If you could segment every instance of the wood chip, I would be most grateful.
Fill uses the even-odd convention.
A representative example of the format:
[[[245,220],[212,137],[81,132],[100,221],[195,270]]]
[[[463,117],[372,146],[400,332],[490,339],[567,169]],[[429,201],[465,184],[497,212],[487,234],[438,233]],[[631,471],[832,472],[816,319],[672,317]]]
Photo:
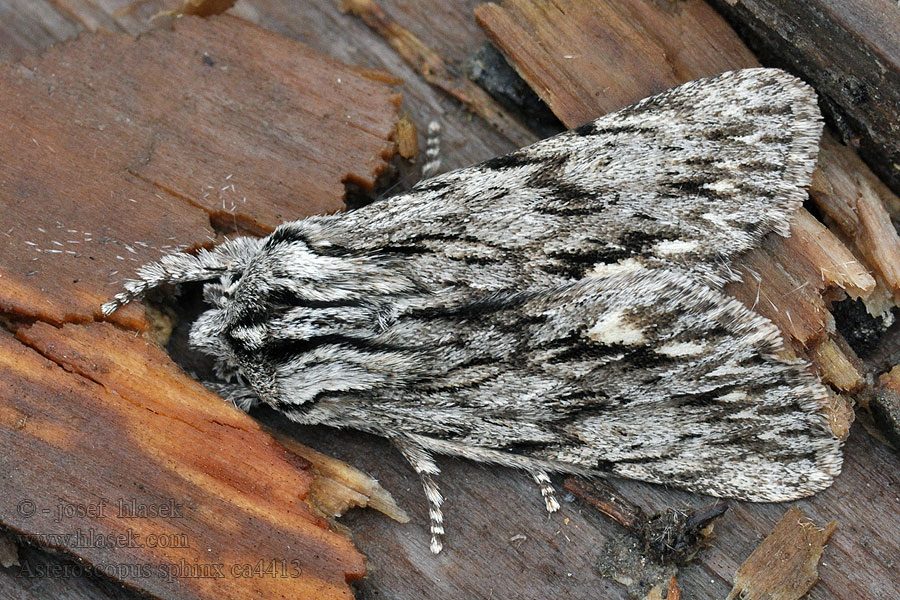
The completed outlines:
[[[398,121],[394,138],[397,144],[399,154],[404,158],[409,159],[413,158],[417,155],[419,150],[418,143],[418,135],[416,127],[408,116],[405,116]]]
[[[818,579],[817,567],[826,543],[839,524],[833,520],[823,528],[818,527],[796,507],[792,507],[784,515],[771,532],[744,562],[736,573],[734,586],[725,600],[731,600],[739,596],[743,600],[797,600],[806,594]]]
[[[316,477],[312,488],[313,500],[319,509],[331,517],[338,517],[352,507],[370,507],[401,523],[409,522],[409,517],[388,492],[372,477],[344,462],[325,455],[299,443],[294,439],[267,428],[268,432],[286,448],[309,462]]]

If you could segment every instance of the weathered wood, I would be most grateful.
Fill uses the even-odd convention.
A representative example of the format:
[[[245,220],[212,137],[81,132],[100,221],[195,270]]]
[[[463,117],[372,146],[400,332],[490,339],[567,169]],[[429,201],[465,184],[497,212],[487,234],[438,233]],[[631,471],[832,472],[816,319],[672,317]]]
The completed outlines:
[[[777,0],[712,0],[713,4],[736,26],[739,33],[766,62],[781,66],[799,74],[812,84],[823,99],[823,110],[840,126],[843,138],[859,147],[860,153],[873,169],[896,193],[900,193],[900,121],[897,117],[897,108],[900,104],[900,15],[897,3],[891,0],[806,0],[802,2],[785,2]]]
[[[399,97],[392,89],[314,51],[229,16],[205,21],[187,17],[171,29],[134,39],[125,35],[95,34],[54,49],[19,66],[0,66],[0,96],[8,125],[0,143],[0,208],[5,214],[0,249],[5,257],[0,302],[2,312],[59,323],[97,318],[100,304],[119,291],[122,281],[139,265],[175,249],[210,244],[218,228],[265,233],[284,220],[342,209],[346,182],[371,190],[395,147],[389,138],[398,117]],[[113,318],[132,327],[142,327],[140,308],[128,307]]]
[[[404,107],[422,135],[430,119],[441,121],[442,172],[465,166],[514,150],[518,146],[489,124],[473,115],[442,90],[430,84],[378,34],[357,18],[341,13],[338,9],[339,3],[329,0],[294,2],[287,0],[240,0],[230,12],[272,31],[301,41],[330,56],[351,64],[387,70],[401,79]],[[411,0],[381,2],[389,15],[399,24],[421,40],[427,40],[429,48],[445,59],[449,65],[461,65],[472,51],[485,41],[485,36],[471,15],[479,0],[456,0],[452,2],[423,2]],[[413,185],[421,176],[417,168],[398,183],[400,189]]]
[[[600,0],[584,2],[505,2],[501,5],[490,3],[476,7],[475,15],[495,44],[506,54],[520,74],[568,127],[574,127],[691,79],[717,74],[733,68],[736,62],[753,63],[753,56],[718,18],[714,10],[701,1],[680,3]]]
[[[519,145],[524,145],[533,138],[533,134],[520,124],[482,89],[456,70],[452,69],[441,56],[406,28],[391,19],[383,9],[373,0],[342,0],[341,5],[342,9],[360,18],[370,27],[384,37],[397,52],[430,83],[445,91],[496,128],[507,137]]]
[[[314,478],[240,410],[228,406],[176,368],[161,349],[142,338],[108,324],[52,326],[41,323],[17,331],[18,343],[8,332],[0,331],[0,419],[0,472],[5,473],[0,509],[4,526],[34,542],[76,556],[96,570],[152,596],[167,598],[235,598],[284,596],[330,598],[352,597],[347,582],[365,574],[365,562],[346,537],[329,529],[327,522],[302,501],[308,494]],[[251,571],[259,561],[278,575]]]
[[[17,548],[20,565],[7,569],[0,568],[0,585],[5,598],[17,600],[45,600],[49,598],[56,600],[146,600],[146,596],[104,577],[94,577],[89,574],[90,569],[82,563],[65,559],[61,556],[22,542]]]

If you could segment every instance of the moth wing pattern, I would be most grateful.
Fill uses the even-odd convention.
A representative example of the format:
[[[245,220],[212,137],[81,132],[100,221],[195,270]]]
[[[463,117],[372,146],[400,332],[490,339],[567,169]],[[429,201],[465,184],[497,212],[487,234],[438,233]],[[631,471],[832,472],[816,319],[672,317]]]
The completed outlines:
[[[192,326],[191,343],[218,358],[222,375],[239,374],[258,398],[299,422],[358,428],[393,439],[422,477],[431,507],[432,548],[439,551],[443,522],[431,453],[445,453],[522,468],[532,473],[550,507],[555,505],[546,471],[619,475],[757,502],[805,497],[829,485],[841,468],[840,446],[820,414],[828,392],[802,362],[780,359],[781,337],[773,324],[720,292],[724,283],[738,278],[731,261],[772,232],[787,236],[792,214],[800,207],[815,164],[822,124],[814,92],[794,77],[774,69],[746,69],[691,82],[511,154],[424,181],[409,192],[342,215],[315,217],[283,224],[264,240],[196,258],[169,257],[145,269],[103,312],[108,312],[159,283],[209,280],[207,296],[213,306]]]
[[[588,278],[549,290],[495,295],[480,305],[460,307],[415,301],[406,306],[387,329],[356,338],[358,349],[333,347],[327,365],[339,365],[341,373],[361,372],[384,381],[371,396],[362,389],[327,391],[293,387],[322,365],[322,355],[294,357],[273,371],[277,387],[293,391],[292,399],[313,392],[304,402],[281,404],[281,410],[298,421],[350,427],[388,435],[382,424],[391,423],[425,449],[525,468],[586,473],[596,471],[752,501],[784,501],[828,487],[840,468],[840,442],[831,435],[821,414],[828,393],[802,362],[780,359],[781,339],[777,327],[736,301],[673,270],[646,268],[599,278]],[[405,370],[398,374],[395,364],[400,356]],[[268,333],[278,339],[279,322]],[[326,378],[314,377],[318,387]]]
[[[483,291],[525,285],[548,286],[580,278],[598,267],[630,259],[657,265],[678,265],[716,287],[735,276],[729,266],[733,257],[757,245],[771,230],[787,236],[791,219],[804,200],[816,159],[822,123],[814,91],[795,77],[774,69],[745,69],[691,82],[521,150],[421,182],[409,193],[396,196],[339,217],[314,218],[287,224],[277,233],[285,239],[299,238],[322,252],[386,252],[403,255],[423,280],[435,286],[450,282]]]

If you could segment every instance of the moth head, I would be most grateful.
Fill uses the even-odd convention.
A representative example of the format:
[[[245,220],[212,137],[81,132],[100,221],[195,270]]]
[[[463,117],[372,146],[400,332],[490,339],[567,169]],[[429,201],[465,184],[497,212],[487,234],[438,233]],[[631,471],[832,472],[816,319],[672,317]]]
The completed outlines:
[[[220,295],[214,297],[213,308],[206,311],[192,324],[189,335],[189,342],[192,347],[215,359],[215,372],[218,377],[229,382],[240,374],[239,363],[228,345],[224,342],[227,320],[224,298]]]
[[[235,380],[246,381],[246,375],[243,371],[246,366],[246,358],[242,361],[235,347],[235,341],[233,336],[234,326],[246,313],[262,306],[262,299],[255,295],[253,281],[247,281],[246,272],[234,278],[231,274],[223,275],[220,280],[207,282],[203,289],[204,300],[210,307],[197,318],[191,326],[188,340],[191,347],[214,359],[214,366],[217,377],[229,382]],[[249,294],[240,290],[250,290]]]

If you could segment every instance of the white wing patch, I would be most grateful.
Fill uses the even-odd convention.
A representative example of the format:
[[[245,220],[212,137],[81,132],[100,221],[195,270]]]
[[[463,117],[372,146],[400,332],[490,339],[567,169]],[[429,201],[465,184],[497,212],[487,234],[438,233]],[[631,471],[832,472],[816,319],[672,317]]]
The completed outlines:
[[[617,311],[606,315],[597,321],[593,327],[587,331],[587,336],[591,339],[600,343],[608,345],[622,344],[627,345],[638,345],[646,342],[643,330],[627,320],[623,312]]]

